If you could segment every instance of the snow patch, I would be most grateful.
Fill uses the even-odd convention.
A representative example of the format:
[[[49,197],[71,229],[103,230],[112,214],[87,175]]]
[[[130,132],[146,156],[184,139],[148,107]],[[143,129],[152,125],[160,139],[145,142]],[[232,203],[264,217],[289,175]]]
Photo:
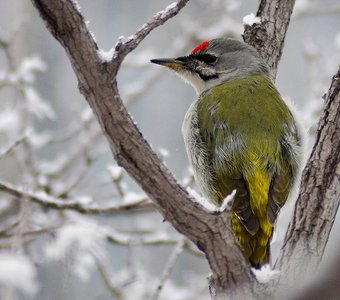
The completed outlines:
[[[234,191],[228,195],[223,201],[220,207],[216,205],[208,199],[204,197],[191,188],[187,186],[187,191],[192,198],[198,203],[202,205],[203,207],[212,212],[224,212],[231,204],[233,200],[236,193],[236,190],[232,190]]]
[[[71,0],[72,3],[79,13],[81,13],[81,8],[79,4],[76,0]]]
[[[35,294],[38,290],[38,286],[36,280],[36,271],[32,262],[26,257],[21,255],[7,254],[0,254],[0,286],[3,285],[10,288],[13,288],[23,293],[31,296]]]
[[[119,46],[123,44],[125,39],[125,37],[120,35],[114,47],[107,51],[101,50],[103,49],[98,49],[97,52],[100,59],[104,62],[109,62],[113,60],[115,56],[116,51],[119,51]]]
[[[212,212],[215,212],[219,210],[219,207],[218,207],[210,201],[204,197],[202,196],[193,189],[189,187],[188,186],[187,191],[189,194],[195,201],[196,202],[202,205],[203,207]]]
[[[160,11],[156,14],[156,17],[164,18],[167,17],[167,16],[171,10],[174,10],[177,6],[177,2],[174,2],[172,3],[165,8],[164,10]]]
[[[107,51],[101,50],[103,49],[98,49],[97,52],[100,58],[103,62],[110,62],[113,58],[115,52],[115,48],[111,48],[111,49]]]
[[[260,17],[257,17],[253,14],[255,13],[251,13],[247,15],[243,18],[243,25],[246,25],[251,26],[255,24],[260,24],[261,22],[261,21]]]
[[[124,169],[121,167],[114,165],[109,165],[108,167],[107,165],[107,170],[114,180],[116,180],[120,178],[122,174]]]
[[[80,204],[83,205],[88,205],[92,203],[93,203],[93,198],[89,195],[81,195],[74,197],[74,200]]]
[[[145,198],[145,194],[142,193],[128,192],[124,197],[123,201],[125,204],[134,203],[141,200],[141,199]]]
[[[219,211],[221,212],[225,211],[228,207],[230,207],[234,199],[236,193],[236,189],[234,189],[230,194],[225,197],[220,207],[219,206]]]
[[[260,270],[252,268],[252,271],[256,277],[259,282],[264,284],[269,282],[278,278],[280,271],[272,270],[269,264],[267,264],[261,267],[263,268],[259,269]]]

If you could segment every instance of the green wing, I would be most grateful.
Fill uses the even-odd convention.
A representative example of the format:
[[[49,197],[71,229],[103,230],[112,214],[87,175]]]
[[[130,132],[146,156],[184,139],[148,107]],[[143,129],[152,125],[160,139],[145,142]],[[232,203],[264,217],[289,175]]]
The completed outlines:
[[[268,211],[268,217],[271,223],[274,224],[277,218],[279,212],[286,202],[290,193],[292,186],[297,179],[297,175],[299,167],[299,163],[302,161],[301,154],[301,138],[299,136],[295,125],[286,130],[285,135],[281,141],[281,156],[280,167],[273,175],[269,194]]]
[[[209,90],[202,94],[197,107],[200,135],[205,145],[209,164],[211,168],[213,178],[212,182],[214,194],[213,199],[218,202],[222,200],[236,188],[237,194],[234,200],[233,209],[249,233],[255,233],[259,226],[258,219],[252,211],[246,177],[257,168],[265,170],[272,179],[270,189],[270,196],[268,202],[268,217],[271,223],[274,223],[278,212],[286,200],[290,189],[293,170],[289,165],[289,161],[283,158],[281,143],[285,136],[287,128],[292,128],[293,119],[288,109],[270,79],[264,76],[252,76],[247,79],[241,79],[226,83]],[[284,125],[289,122],[289,126]]]

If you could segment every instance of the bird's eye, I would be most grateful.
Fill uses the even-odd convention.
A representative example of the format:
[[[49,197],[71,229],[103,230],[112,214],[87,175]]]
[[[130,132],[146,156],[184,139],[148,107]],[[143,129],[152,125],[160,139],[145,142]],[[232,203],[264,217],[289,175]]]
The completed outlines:
[[[208,54],[204,53],[206,54],[201,54],[195,55],[195,59],[202,61],[207,64],[214,64],[216,62],[217,58],[216,56],[209,54]]]

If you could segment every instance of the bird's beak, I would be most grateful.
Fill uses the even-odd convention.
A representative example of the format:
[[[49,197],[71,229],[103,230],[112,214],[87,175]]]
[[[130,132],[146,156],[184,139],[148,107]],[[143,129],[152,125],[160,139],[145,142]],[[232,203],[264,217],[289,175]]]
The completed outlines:
[[[176,70],[183,69],[185,61],[181,60],[177,58],[162,58],[160,59],[151,59],[150,62],[153,63],[168,67],[169,68]]]

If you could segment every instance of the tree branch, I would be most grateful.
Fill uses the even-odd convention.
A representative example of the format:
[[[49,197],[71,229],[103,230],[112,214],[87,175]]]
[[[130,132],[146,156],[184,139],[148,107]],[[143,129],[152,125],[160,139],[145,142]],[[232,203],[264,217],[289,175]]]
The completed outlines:
[[[0,191],[5,192],[19,198],[27,199],[32,201],[46,208],[62,210],[74,210],[80,213],[85,214],[107,214],[120,213],[125,211],[136,210],[149,209],[154,206],[149,203],[145,201],[148,199],[141,199],[130,203],[99,207],[97,206],[85,206],[79,201],[67,199],[54,198],[48,195],[40,193],[36,193],[22,189],[23,188],[15,187],[9,183],[1,182],[0,180]]]
[[[289,284],[294,283],[299,277],[307,272],[313,272],[321,260],[340,202],[340,129],[339,125],[340,111],[340,68],[337,73],[333,78],[330,88],[325,98],[324,109],[318,128],[316,142],[306,167],[302,175],[301,187],[299,196],[295,206],[295,210],[284,240],[284,245],[281,250],[280,256],[276,264],[276,268],[280,269],[283,274],[289,274],[284,279]]]
[[[46,0],[32,0],[51,33],[61,44],[66,50],[78,80],[79,88],[93,110],[109,143],[116,160],[140,185],[155,203],[166,220],[170,222],[176,229],[198,245],[200,249],[206,253],[213,274],[214,282],[218,284],[219,288],[227,289],[230,296],[240,294],[252,296],[254,286],[257,282],[233,234],[229,218],[229,212],[217,214],[209,211],[189,197],[187,191],[180,186],[144,139],[123,105],[119,93],[115,77],[122,59],[128,52],[133,50],[151,30],[176,14],[187,1],[180,1],[154,18],[139,30],[135,36],[129,39],[122,48],[118,45],[115,56],[111,62],[102,61],[98,55],[97,46],[87,28],[83,18],[71,0],[50,1]]]
[[[164,217],[168,221],[179,231],[195,243],[206,255],[213,273],[210,285],[214,299],[233,298],[255,298],[260,291],[259,286],[232,232],[228,211],[221,213],[211,212],[191,199],[186,190],[179,185],[145,140],[123,105],[116,82],[116,75],[123,60],[153,29],[178,13],[188,1],[180,1],[157,14],[147,23],[140,28],[135,35],[122,42],[117,43],[112,61],[104,61],[98,54],[98,48],[87,27],[82,16],[75,6],[75,1],[67,0],[52,1],[46,0],[32,0],[51,33],[65,49],[77,77],[80,90],[93,110],[109,143],[115,159],[139,184],[155,203]],[[257,15],[262,19],[261,23],[245,28],[244,40],[254,46],[270,66],[274,78],[282,50],[285,36],[295,1],[262,0]],[[339,152],[339,134],[327,129],[334,127],[338,119],[338,111],[334,116],[334,102],[338,102],[338,96],[330,97],[335,93],[330,91],[329,97],[336,100],[330,100],[325,108],[325,113],[318,140],[318,146],[314,149],[315,157],[304,173],[304,183],[307,178],[321,181],[314,189],[306,183],[301,187],[305,192],[301,192],[301,210],[296,209],[296,223],[291,224],[285,247],[292,247],[294,243],[294,226],[299,223],[300,213],[304,207],[302,203],[308,204],[308,195],[323,195],[326,202],[316,208],[323,207],[329,214],[329,207],[325,199],[336,198],[335,184],[339,182],[332,177],[330,181],[319,176],[316,171],[321,169],[316,160],[320,157],[322,162]],[[319,238],[325,244],[332,223],[323,213],[318,214],[319,209],[315,209],[306,222],[311,229],[317,220],[325,220],[320,231]],[[328,169],[335,176],[339,173],[333,160]],[[338,147],[328,147],[331,142],[336,142]],[[287,265],[289,258],[280,258]],[[326,153],[320,152],[327,148]],[[314,208],[307,208],[312,212]],[[309,241],[308,235],[305,241]],[[315,241],[315,237],[310,241]]]
[[[300,192],[292,219],[289,226],[281,252],[275,267],[286,275],[279,277],[283,280],[288,280],[290,284],[294,284],[298,278],[302,275],[300,267],[304,266],[303,272],[306,273],[306,265],[312,270],[316,268],[322,257],[336,215],[340,200],[340,170],[339,166],[340,158],[339,104],[339,70],[333,80],[326,98],[323,115],[320,122],[316,142],[311,156],[303,173]],[[272,75],[275,80],[278,65],[284,44],[284,39],[289,23],[295,1],[262,0],[257,15],[261,19],[261,23],[246,27],[243,36],[245,41],[255,47],[271,68]]]
[[[175,2],[166,7],[163,11],[161,11],[154,15],[154,17],[146,23],[140,27],[134,35],[130,37],[124,42],[118,41],[115,47],[115,51],[112,62],[112,68],[115,76],[118,71],[120,65],[126,56],[135,49],[146,36],[154,29],[162,25],[168,20],[178,14],[181,9],[190,1],[188,0],[179,0],[177,3]]]
[[[243,38],[245,42],[253,46],[260,54],[270,67],[272,76],[275,80],[277,71],[277,67],[281,57],[285,39],[285,37],[289,24],[295,2],[295,0],[287,0],[283,1],[277,0],[261,0],[257,15],[261,20],[261,24],[253,24],[252,26],[246,25],[245,30],[243,34]]]

